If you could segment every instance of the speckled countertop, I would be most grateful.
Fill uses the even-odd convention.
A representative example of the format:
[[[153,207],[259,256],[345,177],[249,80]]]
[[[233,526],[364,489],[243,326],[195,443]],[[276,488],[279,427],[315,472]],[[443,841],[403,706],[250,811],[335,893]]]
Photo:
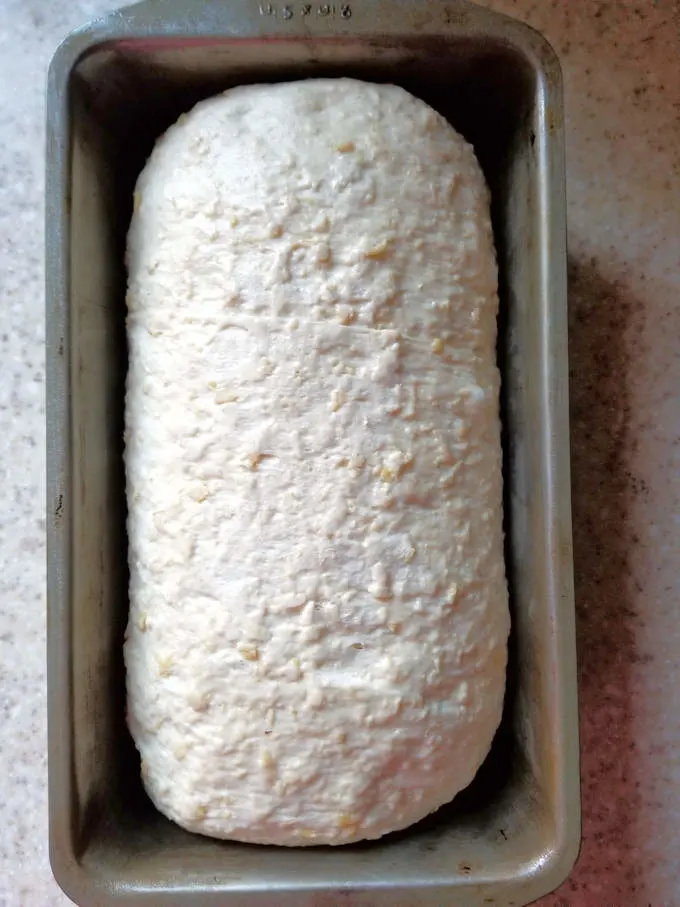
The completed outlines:
[[[574,514],[583,779],[583,847],[575,871],[559,891],[541,902],[546,907],[672,907],[680,905],[680,567],[680,4],[671,0],[492,0],[491,6],[525,20],[544,33],[562,57],[567,101]],[[44,907],[68,903],[51,879],[46,850],[44,636],[44,395],[42,235],[44,71],[54,47],[67,29],[117,5],[111,0],[2,0],[0,25],[0,460],[3,494],[0,537],[0,900],[2,907]]]

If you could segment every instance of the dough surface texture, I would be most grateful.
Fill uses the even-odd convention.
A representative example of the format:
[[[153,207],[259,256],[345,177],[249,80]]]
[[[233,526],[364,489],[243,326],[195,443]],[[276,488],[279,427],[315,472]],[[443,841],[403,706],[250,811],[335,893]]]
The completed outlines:
[[[128,244],[128,372],[126,396],[126,462],[131,609],[125,645],[129,727],[142,758],[144,787],[159,810],[189,830],[216,837],[284,845],[343,844],[407,827],[450,800],[470,782],[487,754],[502,713],[509,620],[503,555],[499,380],[496,362],[497,277],[487,187],[471,147],[432,109],[400,88],[343,79],[239,87],[199,104],[161,137],[138,181]]]

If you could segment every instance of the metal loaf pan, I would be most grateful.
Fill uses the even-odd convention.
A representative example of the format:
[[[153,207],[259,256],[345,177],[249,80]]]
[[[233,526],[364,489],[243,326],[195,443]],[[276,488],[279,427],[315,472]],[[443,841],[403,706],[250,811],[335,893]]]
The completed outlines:
[[[49,792],[51,862],[58,882],[78,904],[174,907],[433,907],[528,903],[559,884],[572,866],[579,843],[579,789],[569,472],[563,122],[560,67],[549,45],[528,27],[460,0],[350,0],[346,3],[238,0],[149,0],[85,26],[66,40],[51,62],[48,91],[47,278]],[[472,786],[426,822],[375,843],[337,848],[280,849],[224,843],[185,833],[155,811],[141,789],[138,762],[124,723],[123,633],[127,607],[125,504],[122,459],[123,383],[126,369],[124,244],[135,180],[157,136],[198,99],[242,82],[279,80],[323,75],[346,75],[401,84],[436,107],[474,144],[491,187],[501,282],[499,353],[503,391],[507,550],[513,624],[506,710],[493,750]]]

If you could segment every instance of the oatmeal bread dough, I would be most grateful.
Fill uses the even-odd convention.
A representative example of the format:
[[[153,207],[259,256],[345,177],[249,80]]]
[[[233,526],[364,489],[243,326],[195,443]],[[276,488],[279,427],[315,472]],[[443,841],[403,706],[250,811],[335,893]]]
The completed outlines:
[[[159,140],[138,182],[129,245],[126,465],[129,512],[130,614],[125,650],[129,726],[142,758],[143,784],[159,810],[186,828],[210,836],[281,845],[339,844],[383,835],[420,820],[469,784],[488,751],[503,709],[509,619],[503,557],[499,377],[495,362],[497,282],[487,187],[472,149],[435,111],[400,88],[344,79],[239,87],[198,105]]]

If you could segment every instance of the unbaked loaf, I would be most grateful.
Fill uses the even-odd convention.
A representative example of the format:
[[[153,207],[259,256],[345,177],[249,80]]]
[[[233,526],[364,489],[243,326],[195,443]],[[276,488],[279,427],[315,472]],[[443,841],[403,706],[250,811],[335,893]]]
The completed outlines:
[[[471,781],[488,751],[502,712],[509,622],[503,555],[499,375],[495,362],[497,280],[487,187],[472,149],[439,114],[400,88],[348,80],[315,80],[235,88],[201,103],[161,137],[138,181],[128,247],[129,284],[125,459],[129,513],[130,614],[125,647],[129,728],[141,754],[144,787],[159,810],[187,829],[214,837],[283,845],[343,844],[407,827],[448,801]]]

